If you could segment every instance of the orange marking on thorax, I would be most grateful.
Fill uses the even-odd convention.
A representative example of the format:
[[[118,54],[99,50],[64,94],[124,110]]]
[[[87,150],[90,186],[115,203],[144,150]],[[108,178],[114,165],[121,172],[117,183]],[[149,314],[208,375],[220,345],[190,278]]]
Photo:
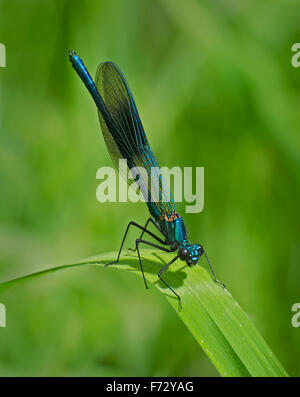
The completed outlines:
[[[170,214],[169,218],[168,215],[165,213],[162,214],[161,217],[162,220],[167,220],[165,221],[171,222],[175,220],[176,219],[180,218],[180,216],[177,212],[173,212],[175,213]]]

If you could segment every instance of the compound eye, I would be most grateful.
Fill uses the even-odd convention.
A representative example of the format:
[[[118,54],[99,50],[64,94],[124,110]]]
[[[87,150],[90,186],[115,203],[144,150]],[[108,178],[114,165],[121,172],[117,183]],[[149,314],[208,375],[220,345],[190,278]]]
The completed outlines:
[[[186,259],[188,254],[188,250],[185,248],[183,247],[179,249],[178,253],[179,257],[181,260],[185,260]]]
[[[203,252],[204,254],[204,250],[203,246],[198,244],[197,249],[199,257],[202,256]]]

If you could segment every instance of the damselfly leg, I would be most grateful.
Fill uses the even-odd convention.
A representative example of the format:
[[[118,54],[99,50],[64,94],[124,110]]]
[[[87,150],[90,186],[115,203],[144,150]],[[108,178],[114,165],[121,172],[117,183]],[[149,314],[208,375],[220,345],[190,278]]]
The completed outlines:
[[[131,226],[134,226],[142,230],[143,233],[146,233],[158,241],[159,243],[164,244],[166,243],[160,238],[151,232],[135,222],[131,221],[128,225],[125,232],[118,254],[117,259],[114,261],[108,263],[104,266],[107,266],[118,263],[120,258],[120,257],[124,244],[126,238],[129,230]]]
[[[148,224],[151,222],[157,229],[161,234],[161,230],[153,218],[149,217],[144,227],[144,229],[147,229]],[[144,234],[144,230],[143,230],[139,238],[139,239],[143,239],[142,238]],[[135,252],[136,252],[136,248],[132,249],[133,248],[128,248],[130,251]]]
[[[141,243],[148,245],[166,252],[174,252],[174,249],[168,249],[166,248],[145,240],[137,239],[136,242],[136,248],[138,253],[139,261],[144,280],[146,287],[147,288],[148,288],[144,274],[142,264],[138,247]],[[157,274],[159,278],[171,291],[177,298],[179,302],[180,308],[182,309],[181,299],[180,297],[172,288],[162,277],[162,273],[169,268],[170,265],[176,261],[179,257],[177,254],[170,262],[163,266]]]
[[[168,267],[178,259],[178,256],[176,256],[167,264],[162,267],[158,273],[158,276],[163,283],[174,293],[177,298],[179,302],[180,308],[182,309],[181,299],[180,297],[171,287],[161,276],[164,271],[168,269]]]
[[[215,273],[211,264],[208,257],[207,253],[204,251],[203,251],[206,258],[207,262],[209,266],[213,277],[215,282],[220,285],[224,287],[222,288],[226,288],[225,284],[224,284],[217,279]]]
[[[138,256],[141,269],[145,284],[146,288],[148,289],[147,283],[145,278],[143,268],[141,259],[139,251],[139,244],[141,244],[142,243],[161,250],[161,251],[168,252],[175,252],[173,251],[175,250],[166,248],[145,240],[137,239],[136,240],[136,249],[138,253]],[[166,284],[166,282],[162,280],[174,294],[178,297],[178,295],[174,292],[170,286]],[[174,262],[174,260],[170,262],[169,265]],[[159,278],[161,278],[159,274]],[[177,255],[176,260],[178,257]]]

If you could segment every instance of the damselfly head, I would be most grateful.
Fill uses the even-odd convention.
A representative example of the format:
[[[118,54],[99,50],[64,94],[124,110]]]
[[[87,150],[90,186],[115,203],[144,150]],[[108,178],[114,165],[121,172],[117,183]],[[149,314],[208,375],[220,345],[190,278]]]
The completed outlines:
[[[199,259],[200,258],[204,251],[203,247],[202,246],[198,244],[194,244],[184,243],[184,244],[180,246],[178,253],[180,259],[184,261],[189,265],[187,266],[192,266],[198,263]]]

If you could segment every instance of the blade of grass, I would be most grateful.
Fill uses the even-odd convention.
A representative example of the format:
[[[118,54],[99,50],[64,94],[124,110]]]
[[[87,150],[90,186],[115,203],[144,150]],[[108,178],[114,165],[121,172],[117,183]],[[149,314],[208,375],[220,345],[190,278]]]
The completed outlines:
[[[288,376],[258,331],[228,291],[215,283],[208,272],[201,266],[196,266],[189,268],[181,261],[175,262],[170,270],[164,274],[164,278],[176,291],[182,298],[183,309],[180,309],[176,298],[157,277],[158,270],[173,257],[168,254],[147,250],[141,250],[146,278],[160,290],[193,335],[222,376]],[[55,267],[0,283],[0,295],[8,288],[28,280],[50,273],[74,267],[93,265],[102,266],[116,257],[116,253],[111,253],[83,260],[77,263]],[[120,269],[133,272],[141,276],[139,264],[135,255],[128,253],[121,257],[119,264],[110,266],[106,270]]]

